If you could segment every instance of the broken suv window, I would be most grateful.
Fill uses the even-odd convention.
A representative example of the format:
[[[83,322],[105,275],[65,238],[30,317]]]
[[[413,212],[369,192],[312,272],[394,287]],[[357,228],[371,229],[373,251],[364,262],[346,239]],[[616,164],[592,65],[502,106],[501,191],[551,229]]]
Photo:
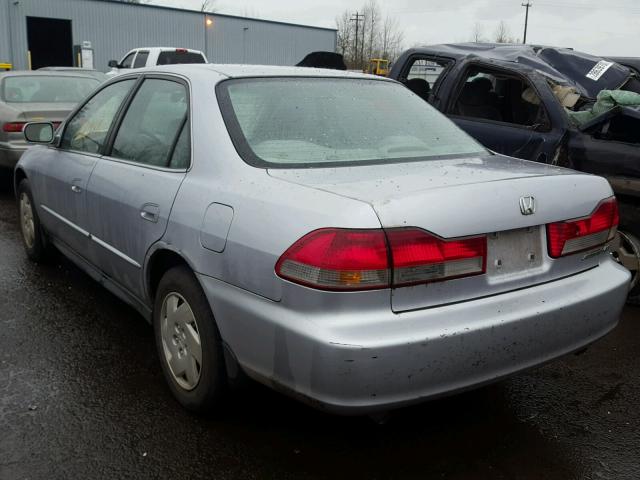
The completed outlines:
[[[406,79],[404,82],[409,89],[426,101],[429,101],[429,96],[439,78],[443,73],[450,62],[439,60],[422,58],[414,59],[409,69]]]
[[[500,72],[474,67],[467,71],[464,84],[457,98],[451,114],[472,118],[482,119],[532,127],[536,126],[540,131],[548,127],[549,123],[540,99],[537,93],[530,83],[521,77],[505,72]]]
[[[640,144],[640,120],[637,115],[631,116],[621,112],[620,114],[613,116],[598,128],[594,133],[594,137],[599,139],[626,143],[631,144]]]

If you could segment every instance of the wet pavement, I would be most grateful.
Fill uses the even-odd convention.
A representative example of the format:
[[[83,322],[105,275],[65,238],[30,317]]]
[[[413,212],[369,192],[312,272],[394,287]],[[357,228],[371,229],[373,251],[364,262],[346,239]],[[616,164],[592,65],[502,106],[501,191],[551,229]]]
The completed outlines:
[[[640,309],[627,307],[620,327],[581,356],[570,356],[544,367],[479,390],[396,412],[381,426],[366,418],[331,417],[254,384],[236,394],[217,416],[205,419],[187,413],[174,401],[164,383],[154,346],[151,327],[137,314],[60,256],[48,265],[32,265],[23,254],[10,180],[0,176],[0,479],[170,478],[175,479],[287,478],[602,479],[639,479],[640,471]]]

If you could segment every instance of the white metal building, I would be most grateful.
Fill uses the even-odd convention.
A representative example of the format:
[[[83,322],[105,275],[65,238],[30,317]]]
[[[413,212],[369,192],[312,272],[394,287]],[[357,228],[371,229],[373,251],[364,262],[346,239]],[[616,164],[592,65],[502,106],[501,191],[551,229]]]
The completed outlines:
[[[144,4],[133,4],[112,0],[0,0],[0,62],[12,63],[16,69],[38,68],[44,66],[71,66],[77,64],[77,55],[74,51],[74,45],[91,45],[95,69],[106,71],[108,61],[112,59],[120,60],[127,51],[135,47],[172,46],[202,50],[212,63],[246,63],[280,65],[294,65],[310,52],[319,50],[336,51],[336,31],[332,29],[217,14],[212,14]]]

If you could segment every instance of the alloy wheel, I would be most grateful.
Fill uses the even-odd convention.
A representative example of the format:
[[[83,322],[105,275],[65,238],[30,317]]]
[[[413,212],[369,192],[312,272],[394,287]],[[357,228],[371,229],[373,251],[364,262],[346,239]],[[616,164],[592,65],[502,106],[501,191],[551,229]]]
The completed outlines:
[[[202,350],[200,332],[194,315],[190,306],[183,296],[175,291],[166,295],[163,301],[161,311],[161,333],[163,350],[166,362],[176,383],[183,389],[188,391],[192,390],[197,386],[201,376],[202,366]]]

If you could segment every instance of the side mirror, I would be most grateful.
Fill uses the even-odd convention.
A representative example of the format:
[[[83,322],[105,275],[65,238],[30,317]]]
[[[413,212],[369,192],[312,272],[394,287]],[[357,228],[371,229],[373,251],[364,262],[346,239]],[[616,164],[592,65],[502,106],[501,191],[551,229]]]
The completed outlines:
[[[119,64],[116,60],[111,60],[108,62],[108,66],[111,68],[118,68]]]
[[[23,129],[23,133],[27,141],[31,143],[48,144],[52,143],[54,139],[54,127],[52,123],[48,122],[36,122],[32,123],[27,123]]]

